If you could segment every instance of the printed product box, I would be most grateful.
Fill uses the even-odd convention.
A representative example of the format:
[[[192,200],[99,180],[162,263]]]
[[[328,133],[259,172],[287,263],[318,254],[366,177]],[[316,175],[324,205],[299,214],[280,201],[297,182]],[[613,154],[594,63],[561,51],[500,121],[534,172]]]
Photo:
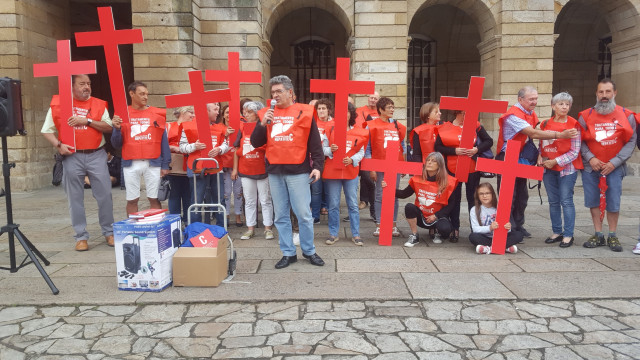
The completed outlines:
[[[121,290],[158,292],[172,284],[172,258],[182,241],[181,221],[179,215],[166,215],[163,220],[153,223],[139,223],[131,219],[118,222],[113,224],[117,272],[118,288]]]
[[[229,260],[227,254],[227,249],[230,241],[227,234],[218,241],[217,247],[180,247],[173,258],[173,272],[174,286],[215,287],[217,286],[227,277]]]

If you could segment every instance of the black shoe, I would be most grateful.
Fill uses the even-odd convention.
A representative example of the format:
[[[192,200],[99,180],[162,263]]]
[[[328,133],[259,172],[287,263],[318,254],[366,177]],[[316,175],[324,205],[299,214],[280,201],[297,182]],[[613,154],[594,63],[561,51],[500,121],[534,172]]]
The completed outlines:
[[[309,260],[312,265],[319,266],[323,266],[326,264],[325,263],[317,254],[317,253],[312,254],[314,255],[309,255],[303,254],[303,257]]]
[[[320,223],[320,219],[318,218],[314,218],[313,223],[315,224]]]
[[[563,248],[567,248],[573,245],[574,240],[574,236],[573,238],[572,236],[569,242],[565,242],[561,241],[559,245],[559,247]]]
[[[517,230],[520,231],[523,235],[523,236],[527,238],[531,238],[532,237],[531,233],[530,233],[523,227],[521,227]]]
[[[293,256],[283,256],[280,261],[279,261],[275,264],[275,268],[277,269],[281,269],[287,267],[292,263],[298,262],[297,261],[297,256],[295,255]]]
[[[583,247],[588,248],[594,248],[607,245],[604,236],[602,236],[592,235],[587,241],[583,243]]]
[[[550,244],[562,241],[563,237],[564,237],[563,233],[561,233],[555,238],[547,237],[549,238],[545,239],[545,243]]]
[[[342,219],[342,220],[346,222],[350,222],[350,218],[351,217],[347,216],[346,217]]]

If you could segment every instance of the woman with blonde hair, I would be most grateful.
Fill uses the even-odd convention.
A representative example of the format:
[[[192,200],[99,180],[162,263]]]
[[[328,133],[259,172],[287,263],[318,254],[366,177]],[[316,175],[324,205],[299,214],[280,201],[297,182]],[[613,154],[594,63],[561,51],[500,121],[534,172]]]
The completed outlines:
[[[180,151],[179,143],[182,132],[182,123],[193,121],[194,115],[194,110],[192,106],[175,108],[174,115],[177,120],[172,122],[167,122],[167,132],[171,155],[170,173],[167,175],[171,189],[168,200],[168,206],[170,214],[181,214],[181,208],[183,220],[186,221],[188,208],[192,203],[193,198],[190,195],[190,189],[189,180],[186,175],[186,155]]]

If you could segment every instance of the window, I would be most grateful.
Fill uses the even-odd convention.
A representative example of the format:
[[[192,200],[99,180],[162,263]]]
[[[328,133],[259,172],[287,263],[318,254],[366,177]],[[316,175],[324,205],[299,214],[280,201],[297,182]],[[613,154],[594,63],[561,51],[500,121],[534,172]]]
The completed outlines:
[[[326,97],[333,99],[333,95],[316,93],[310,93],[309,89],[310,83],[310,79],[335,79],[335,73],[334,45],[324,41],[311,39],[292,45],[293,65],[292,69],[295,74],[295,79],[292,79],[296,93],[298,103],[307,103],[314,99]]]
[[[598,56],[598,81],[599,81],[605,78],[611,78],[611,52],[609,47],[612,42],[612,38],[613,37],[610,36],[599,39]]]
[[[408,55],[408,66],[407,70],[408,76],[407,115],[407,121],[410,128],[420,125],[419,112],[421,106],[425,103],[430,101],[435,97],[436,59],[436,42],[426,39],[414,37],[409,44]]]

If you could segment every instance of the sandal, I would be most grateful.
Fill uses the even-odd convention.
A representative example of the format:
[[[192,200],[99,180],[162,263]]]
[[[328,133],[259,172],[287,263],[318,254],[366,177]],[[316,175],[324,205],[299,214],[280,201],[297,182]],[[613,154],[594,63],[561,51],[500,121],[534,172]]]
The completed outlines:
[[[328,210],[326,208],[322,208],[321,211],[321,215],[328,215]]]

